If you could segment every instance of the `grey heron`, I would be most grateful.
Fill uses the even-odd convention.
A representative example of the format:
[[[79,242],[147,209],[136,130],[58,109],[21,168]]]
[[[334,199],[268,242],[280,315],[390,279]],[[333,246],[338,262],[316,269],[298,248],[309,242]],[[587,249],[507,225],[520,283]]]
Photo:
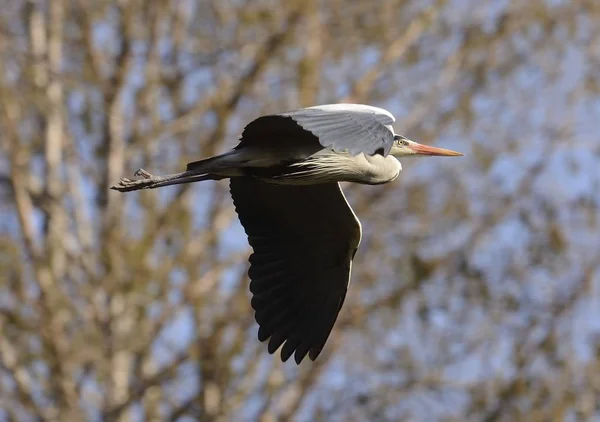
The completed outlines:
[[[251,302],[259,328],[258,339],[262,342],[268,340],[268,352],[274,354],[282,345],[281,358],[285,362],[293,353],[297,365],[308,355],[314,361],[325,345],[345,299],[350,279],[352,262],[361,240],[361,224],[345,198],[339,183],[348,182],[371,185],[388,183],[397,178],[402,168],[397,158],[411,156],[462,156],[458,152],[419,144],[395,133],[392,126],[395,120],[392,114],[381,108],[357,104],[330,104],[256,118],[244,128],[239,144],[229,152],[188,164],[185,172],[163,176],[155,176],[142,169],[137,171],[135,180],[124,178],[111,189],[124,192],[206,180],[230,179],[230,190],[235,208],[253,251],[249,259]]]

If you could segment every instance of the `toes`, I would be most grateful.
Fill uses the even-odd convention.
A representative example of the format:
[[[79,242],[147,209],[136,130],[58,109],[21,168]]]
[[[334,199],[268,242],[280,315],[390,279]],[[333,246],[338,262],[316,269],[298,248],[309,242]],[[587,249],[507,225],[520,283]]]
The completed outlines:
[[[152,181],[145,179],[137,180],[133,180],[126,178],[122,178],[117,185],[112,186],[111,189],[123,192],[134,190],[142,189],[146,188],[152,184]]]
[[[133,174],[138,177],[142,177],[142,179],[137,179],[121,178],[118,184],[110,187],[110,189],[116,190],[122,192],[144,189],[151,187],[155,182],[154,176],[142,168],[140,168]]]
[[[133,174],[136,176],[140,176],[146,178],[144,179],[149,179],[153,176],[151,174],[142,168],[140,168]]]

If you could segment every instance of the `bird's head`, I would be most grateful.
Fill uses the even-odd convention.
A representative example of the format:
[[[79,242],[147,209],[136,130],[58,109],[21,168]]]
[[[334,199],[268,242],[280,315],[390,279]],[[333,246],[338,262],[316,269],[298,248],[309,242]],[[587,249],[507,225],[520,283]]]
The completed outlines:
[[[446,149],[424,145],[418,143],[410,140],[400,135],[395,135],[393,145],[390,151],[391,155],[397,158],[412,156],[463,156],[464,154],[454,151]]]

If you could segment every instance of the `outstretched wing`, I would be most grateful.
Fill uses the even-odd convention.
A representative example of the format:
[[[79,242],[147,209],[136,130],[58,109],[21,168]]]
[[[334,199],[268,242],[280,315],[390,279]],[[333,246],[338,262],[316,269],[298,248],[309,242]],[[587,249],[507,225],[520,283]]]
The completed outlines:
[[[267,350],[272,354],[284,343],[280,356],[284,362],[294,353],[296,362],[300,363],[308,353],[310,360],[315,360],[325,345],[345,298],[350,276],[352,260],[360,241],[361,231],[360,225],[337,183],[306,186],[274,185],[250,178],[232,178],[229,184],[235,207],[254,252],[250,257],[250,289],[253,295],[252,304],[259,327],[258,337],[261,342],[270,339]]]
[[[388,112],[380,108],[357,104],[332,104],[312,107],[274,115],[264,116],[255,120],[247,125],[242,135],[241,142],[238,147],[258,144],[273,147],[281,146],[285,143],[293,143],[297,146],[302,142],[314,145],[317,141],[321,146],[330,148],[338,152],[347,151],[353,155],[364,153],[369,155],[380,154],[387,156],[392,146],[394,139],[392,124],[396,119]]]
[[[346,150],[353,155],[361,153],[372,155],[382,150],[385,157],[391,148],[394,140],[394,135],[391,125],[395,120],[393,116],[385,110],[371,106],[356,104],[332,104],[330,105],[316,106],[282,114],[291,118],[301,126],[319,138],[319,142],[325,147],[329,147],[336,151]]]

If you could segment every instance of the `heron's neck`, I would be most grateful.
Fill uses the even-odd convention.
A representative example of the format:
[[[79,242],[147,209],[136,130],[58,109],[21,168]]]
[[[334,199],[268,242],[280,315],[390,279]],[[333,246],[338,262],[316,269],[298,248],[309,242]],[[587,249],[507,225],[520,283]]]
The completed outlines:
[[[391,155],[385,157],[381,155],[365,155],[361,154],[366,162],[368,163],[367,172],[367,176],[368,182],[362,182],[362,183],[374,185],[387,183],[392,181],[397,178],[402,168],[401,163],[396,158]]]

